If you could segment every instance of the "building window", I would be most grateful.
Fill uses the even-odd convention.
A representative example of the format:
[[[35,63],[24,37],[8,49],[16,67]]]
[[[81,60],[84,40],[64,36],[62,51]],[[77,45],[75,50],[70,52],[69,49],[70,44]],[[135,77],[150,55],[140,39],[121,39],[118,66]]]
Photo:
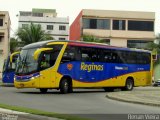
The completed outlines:
[[[97,19],[97,29],[110,29],[110,20],[108,19]]]
[[[59,28],[59,30],[66,30],[66,26],[64,26],[60,25]]]
[[[83,28],[86,29],[110,29],[110,20],[108,19],[92,19],[84,18],[83,21]]]
[[[83,19],[83,28],[87,29],[90,28],[90,19]]]
[[[43,13],[32,13],[32,16],[39,17],[43,17]]]
[[[28,24],[22,24],[22,28],[25,28],[29,26]]]
[[[30,12],[20,12],[20,16],[31,16],[32,13]]]
[[[90,19],[90,28],[92,29],[96,29],[97,27],[97,20],[95,19]]]
[[[128,30],[132,30],[141,31],[154,31],[154,22],[152,21],[135,21],[129,20],[128,23]]]
[[[142,40],[127,40],[127,47],[132,48],[146,49],[148,48],[148,44],[149,42],[153,42],[154,41]]]
[[[125,30],[125,20],[113,20],[113,30]]]
[[[53,25],[47,25],[47,30],[53,30]]]
[[[0,26],[3,26],[3,19],[0,19]]]
[[[0,41],[1,43],[4,37],[2,36],[0,36]]]
[[[59,38],[59,40],[67,40],[64,38]]]

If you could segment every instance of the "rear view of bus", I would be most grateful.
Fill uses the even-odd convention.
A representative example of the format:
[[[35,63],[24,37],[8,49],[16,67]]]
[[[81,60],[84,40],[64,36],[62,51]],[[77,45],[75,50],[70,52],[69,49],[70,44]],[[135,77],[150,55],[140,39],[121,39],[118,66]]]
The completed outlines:
[[[13,85],[15,72],[16,65],[16,61],[18,57],[19,52],[15,52],[13,53],[9,56],[7,57],[9,58],[5,59],[3,67],[2,77],[2,81],[4,85]]]

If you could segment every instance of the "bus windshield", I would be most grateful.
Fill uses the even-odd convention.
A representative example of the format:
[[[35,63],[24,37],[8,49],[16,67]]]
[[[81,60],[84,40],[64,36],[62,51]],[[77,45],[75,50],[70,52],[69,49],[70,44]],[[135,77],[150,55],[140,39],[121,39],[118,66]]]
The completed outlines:
[[[4,62],[3,68],[3,72],[5,72],[7,68],[7,59],[5,59]]]
[[[63,45],[59,45],[57,44],[49,46],[49,47],[53,48],[53,50],[41,53],[38,60],[35,60],[33,56],[35,51],[39,48],[25,49],[20,52],[20,55],[17,61],[18,65],[17,63],[16,72],[15,70],[17,76],[18,75],[26,75],[31,74],[37,72],[39,71],[37,70],[43,70],[48,68],[54,65],[59,53],[62,48]]]
[[[34,49],[26,49],[21,51],[19,57],[17,61],[18,65],[17,63],[16,72],[15,70],[16,74],[29,74],[37,71],[38,66],[38,62],[33,59],[33,55],[35,51],[37,48],[32,48]]]

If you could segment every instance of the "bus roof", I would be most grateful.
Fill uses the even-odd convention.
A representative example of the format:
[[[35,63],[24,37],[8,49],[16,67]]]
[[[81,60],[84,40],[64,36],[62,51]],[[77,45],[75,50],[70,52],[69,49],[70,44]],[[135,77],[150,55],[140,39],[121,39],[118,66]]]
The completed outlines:
[[[118,50],[132,51],[143,52],[147,52],[151,53],[151,51],[147,50],[133,48],[129,48],[123,47],[113,46],[103,43],[88,42],[81,41],[77,41],[65,40],[46,40],[48,41],[43,41],[30,44],[23,47],[22,49],[28,49],[33,48],[42,47],[50,43],[55,42],[69,42],[69,45],[78,46],[94,47],[99,48],[106,48]]]

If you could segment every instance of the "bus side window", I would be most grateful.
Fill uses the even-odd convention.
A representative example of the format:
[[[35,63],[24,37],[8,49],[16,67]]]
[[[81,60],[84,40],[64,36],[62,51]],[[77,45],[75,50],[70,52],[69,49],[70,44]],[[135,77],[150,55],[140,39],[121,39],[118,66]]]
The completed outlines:
[[[111,58],[109,51],[105,49],[99,49],[99,52],[97,53],[101,53],[97,55],[99,55],[99,61],[102,62],[109,62]]]
[[[78,60],[77,48],[73,46],[67,46],[67,47],[64,53],[62,58],[61,63],[73,61]]]
[[[82,56],[81,57],[82,61],[90,61],[89,58],[88,54],[82,53]]]
[[[85,62],[97,62],[98,61],[98,57],[96,48],[94,48],[82,47],[81,50],[81,60]]]
[[[50,67],[50,53],[42,53],[40,63],[40,69],[42,70],[46,69]]]
[[[149,64],[151,59],[150,58],[151,55],[148,53],[140,53],[142,54],[137,54],[137,63],[140,64]]]

